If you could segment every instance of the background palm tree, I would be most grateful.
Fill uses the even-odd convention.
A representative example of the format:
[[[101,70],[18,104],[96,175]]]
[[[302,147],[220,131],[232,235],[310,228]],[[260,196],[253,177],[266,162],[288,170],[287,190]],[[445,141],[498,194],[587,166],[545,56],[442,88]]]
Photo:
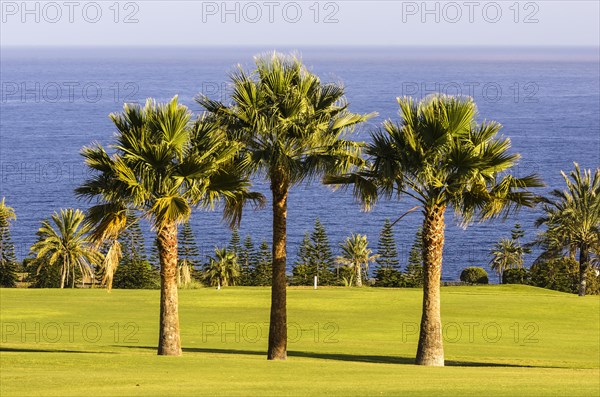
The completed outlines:
[[[340,244],[342,251],[342,255],[337,257],[338,262],[344,265],[350,266],[354,272],[354,278],[358,287],[362,287],[362,269],[364,268],[366,276],[368,273],[369,263],[375,261],[380,255],[372,255],[372,250],[368,248],[367,235],[353,234],[346,239],[345,243]]]
[[[512,239],[503,238],[495,244],[491,251],[490,267],[498,274],[500,283],[503,283],[503,274],[506,269],[517,268],[522,268],[524,260],[523,259],[524,249],[516,243],[516,241]]]
[[[272,298],[270,320],[268,359],[287,359],[286,266],[287,206],[288,192],[292,186],[321,175],[326,172],[346,172],[351,165],[361,165],[360,144],[343,138],[347,130],[366,120],[368,116],[350,113],[343,96],[344,88],[334,83],[323,84],[318,77],[307,70],[298,58],[273,53],[255,58],[256,70],[249,74],[241,69],[231,75],[232,92],[232,104],[228,106],[201,95],[196,100],[220,120],[227,128],[231,138],[243,143],[243,164],[248,173],[266,177],[269,181],[272,194],[273,228],[273,257]]]
[[[401,115],[401,123],[384,122],[383,129],[372,133],[372,140],[366,151],[369,157],[369,167],[347,175],[326,177],[326,184],[353,184],[355,192],[367,210],[381,194],[387,197],[407,195],[420,203],[423,214],[423,243],[424,283],[423,307],[416,363],[422,365],[444,366],[444,360],[440,308],[440,290],[446,209],[451,206],[466,226],[477,215],[483,220],[503,214],[507,215],[515,208],[534,205],[534,195],[523,189],[543,185],[535,175],[518,178],[504,172],[514,166],[520,155],[509,153],[510,140],[506,138],[495,138],[502,125],[492,121],[476,122],[477,107],[471,98],[440,95],[432,95],[416,103],[412,98],[398,98]]]
[[[210,257],[205,270],[205,278],[210,286],[217,286],[220,290],[222,285],[224,287],[231,285],[235,285],[240,273],[237,255],[232,251],[227,250],[227,248],[217,248],[215,250],[215,257]]]
[[[71,209],[61,209],[60,213],[56,212],[51,216],[52,222],[48,220],[42,221],[42,225],[37,232],[38,240],[31,248],[32,252],[36,254],[36,258],[40,260],[38,266],[60,266],[60,288],[64,288],[67,278],[71,276],[71,288],[75,287],[75,271],[78,270],[83,280],[94,277],[93,266],[100,264],[102,256],[89,240],[86,234],[90,231],[89,225],[83,224],[85,216],[83,211]]]
[[[181,347],[179,327],[177,281],[177,225],[189,219],[193,205],[211,209],[221,197],[225,200],[224,216],[234,224],[239,221],[243,204],[248,199],[260,201],[262,196],[248,192],[249,181],[239,176],[233,161],[240,147],[237,143],[228,141],[222,131],[206,118],[200,118],[191,124],[191,114],[185,106],[179,105],[176,97],[167,104],[157,104],[149,99],[143,108],[138,105],[125,104],[123,113],[110,116],[117,129],[113,155],[109,155],[100,144],[84,148],[82,153],[88,165],[96,174],[76,190],[79,195],[96,201],[94,206],[89,209],[87,216],[90,223],[95,225],[94,238],[98,241],[115,240],[126,224],[126,214],[133,212],[150,220],[156,233],[161,269],[160,325],[158,355],[181,355]]]
[[[579,295],[584,296],[586,292],[586,274],[589,266],[592,261],[591,253],[600,251],[600,168],[596,169],[593,175],[591,169],[581,171],[578,164],[574,163],[575,169],[568,174],[561,172],[567,186],[564,190],[556,189],[550,192],[551,198],[542,199],[542,207],[545,214],[536,221],[536,226],[546,225],[547,229],[536,242],[544,248],[543,258],[556,257],[565,251],[574,259],[579,250]]]

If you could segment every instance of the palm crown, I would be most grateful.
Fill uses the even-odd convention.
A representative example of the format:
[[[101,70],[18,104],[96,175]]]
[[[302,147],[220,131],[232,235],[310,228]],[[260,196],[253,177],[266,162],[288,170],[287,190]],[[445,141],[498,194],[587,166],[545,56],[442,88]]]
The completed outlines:
[[[477,213],[483,220],[503,213],[508,214],[511,210],[523,205],[528,206],[533,205],[535,197],[532,193],[518,189],[543,185],[536,176],[532,175],[521,178],[502,173],[515,165],[520,155],[508,153],[511,141],[507,138],[495,138],[502,126],[493,120],[476,124],[477,109],[473,99],[434,95],[416,103],[412,98],[398,98],[402,119],[399,124],[389,120],[384,122],[383,129],[372,134],[373,141],[365,150],[371,161],[371,166],[365,171],[340,177],[327,177],[329,183],[354,183],[356,193],[367,208],[376,200],[378,191],[389,197],[395,194],[408,194],[426,207],[451,205],[466,223]]]
[[[563,190],[555,189],[550,194],[556,200],[548,199],[543,200],[543,207],[546,214],[537,220],[536,225],[546,224],[564,239],[564,247],[573,244],[580,245],[584,244],[590,247],[600,243],[600,168],[592,175],[591,170],[581,170],[579,165],[575,163],[575,170],[568,175],[562,172],[567,188]]]
[[[244,144],[244,165],[251,173],[260,172],[267,173],[269,177],[276,174],[292,185],[305,179],[320,175],[325,171],[344,170],[353,165],[361,164],[360,143],[343,139],[348,130],[371,116],[350,113],[343,97],[344,89],[338,83],[323,84],[317,76],[307,71],[299,59],[275,53],[256,57],[256,72],[248,73],[239,68],[231,77],[233,90],[231,107],[201,95],[196,100],[209,111],[221,117],[229,126],[228,130],[236,139]]]
[[[159,229],[163,225],[170,222],[180,223],[188,219],[193,205],[212,207],[218,199],[224,197],[226,201],[226,214],[232,220],[239,219],[242,203],[248,198],[260,201],[260,196],[248,192],[249,182],[237,174],[232,161],[239,149],[239,145],[224,138],[224,133],[205,117],[190,123],[191,114],[185,106],[178,104],[176,96],[169,104],[159,105],[149,99],[143,107],[125,104],[123,114],[110,114],[111,119],[117,128],[116,144],[112,146],[115,152],[111,157],[100,144],[84,148],[82,153],[88,166],[98,173],[76,190],[79,195],[98,200],[99,204],[90,208],[88,215],[90,221],[98,226],[94,236],[102,240],[125,226],[127,208],[142,211],[142,215],[151,219],[155,228]]]

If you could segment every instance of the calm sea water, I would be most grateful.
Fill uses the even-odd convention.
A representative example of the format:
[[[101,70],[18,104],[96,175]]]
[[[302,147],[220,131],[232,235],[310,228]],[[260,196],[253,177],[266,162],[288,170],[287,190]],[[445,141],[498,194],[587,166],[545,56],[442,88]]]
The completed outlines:
[[[84,179],[86,172],[79,154],[81,147],[94,141],[109,143],[114,131],[107,114],[121,109],[123,102],[139,102],[150,96],[164,102],[177,93],[181,102],[200,112],[192,98],[201,91],[218,99],[227,95],[227,74],[238,62],[250,67],[252,56],[263,49],[150,48],[142,49],[4,49],[1,55],[1,106],[0,129],[1,195],[15,208],[18,218],[12,231],[19,258],[25,257],[34,239],[40,220],[59,208],[86,207],[74,197],[73,189]],[[347,97],[353,112],[379,112],[379,116],[357,132],[357,138],[368,139],[368,131],[386,118],[397,118],[396,97],[403,95],[422,97],[434,91],[475,96],[481,118],[497,120],[504,125],[503,133],[512,139],[513,150],[524,155],[516,174],[539,173],[550,187],[562,187],[561,170],[571,170],[573,160],[585,167],[598,167],[600,163],[600,96],[598,50],[567,51],[553,49],[497,50],[417,50],[394,48],[372,50],[349,48],[345,49],[303,49],[303,60],[326,81],[340,81],[347,87]],[[380,202],[371,213],[362,213],[349,192],[337,192],[315,183],[294,187],[289,197],[288,250],[291,264],[304,231],[312,230],[314,219],[318,216],[326,227],[334,250],[352,232],[367,234],[374,249],[384,218],[395,219],[416,204],[409,200]],[[507,235],[517,220],[524,226],[529,240],[536,232],[533,223],[539,213],[535,210],[524,210],[506,222],[496,221],[459,228],[449,212],[443,274],[444,279],[456,279],[465,266],[487,266],[489,249],[494,242]],[[229,241],[229,231],[220,221],[220,213],[196,211],[191,221],[199,243],[205,254]],[[256,243],[270,238],[271,214],[269,206],[259,211],[247,210],[241,225],[241,235],[251,234]],[[421,218],[416,211],[403,219],[394,227],[403,266]],[[254,188],[268,194],[268,183],[256,179]]]

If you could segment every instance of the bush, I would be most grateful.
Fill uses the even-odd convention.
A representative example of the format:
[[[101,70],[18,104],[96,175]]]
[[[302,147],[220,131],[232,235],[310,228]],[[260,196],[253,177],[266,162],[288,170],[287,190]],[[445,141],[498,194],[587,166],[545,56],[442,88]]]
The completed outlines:
[[[577,291],[578,287],[578,263],[574,259],[567,257],[550,260],[533,264],[530,270],[531,284],[538,287],[550,289],[563,292],[573,293]]]
[[[586,295],[600,295],[600,275],[595,272],[600,269],[593,266],[588,266],[587,278]]]
[[[514,269],[507,269],[503,272],[502,281],[503,284],[529,284],[529,275],[527,269],[523,268],[516,268]]]
[[[478,267],[467,267],[461,272],[460,279],[461,281],[472,284],[488,284],[489,282],[488,275],[485,269]]]
[[[569,257],[564,257],[534,264],[530,270],[530,281],[531,285],[569,293],[578,293],[579,287],[579,263],[575,260]],[[600,277],[596,275],[595,268],[590,266],[586,274],[587,282],[586,291],[586,295],[595,295],[600,293]]]

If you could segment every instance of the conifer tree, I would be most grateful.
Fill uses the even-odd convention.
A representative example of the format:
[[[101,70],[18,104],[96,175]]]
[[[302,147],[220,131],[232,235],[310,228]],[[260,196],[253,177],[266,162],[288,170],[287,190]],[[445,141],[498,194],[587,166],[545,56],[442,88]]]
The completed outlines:
[[[302,241],[298,249],[297,257],[292,270],[292,282],[296,285],[311,285],[313,282],[314,273],[311,275],[310,268],[310,262],[311,264],[310,254],[312,247],[310,233],[306,232]]]
[[[377,252],[379,256],[376,260],[378,267],[389,267],[397,269],[399,264],[397,248],[393,231],[392,225],[389,218],[385,219],[383,227],[380,233]]]
[[[256,252],[251,236],[247,235],[244,240],[243,246],[240,250],[239,257],[240,274],[239,281],[239,285],[245,286],[254,285],[254,271],[256,267]]]
[[[511,237],[515,242],[519,242],[519,240],[525,236],[525,232],[524,231],[519,223],[516,223],[514,227],[511,231]]]
[[[335,263],[325,228],[318,218],[315,221],[315,225],[313,233],[311,235],[311,244],[308,248],[309,266],[309,272],[313,277],[317,274],[319,285],[331,285],[334,281],[334,265]]]
[[[380,233],[377,252],[378,256],[376,260],[377,264],[375,271],[375,285],[385,287],[401,287],[401,273],[399,267],[398,253],[394,235],[392,225],[389,219],[385,219],[383,227]]]
[[[16,219],[15,210],[5,204],[5,199],[4,197],[0,203],[0,287],[16,287],[18,265],[15,253],[15,249],[12,240],[10,232],[10,222]]]
[[[149,261],[152,267],[156,269],[160,267],[159,255],[158,250],[158,240],[154,237],[150,251],[150,256]]]
[[[178,243],[178,284],[181,286],[186,286],[190,284],[192,279],[192,275],[196,267],[200,265],[198,248],[191,224],[189,222],[185,222],[180,229]]]
[[[409,254],[408,263],[404,276],[404,282],[406,287],[423,287],[423,271],[422,246],[423,248],[422,239],[422,228],[419,227]]]
[[[133,214],[127,214],[127,227],[121,234],[118,239],[121,245],[122,258],[120,263],[126,265],[133,261],[145,261],[147,258],[145,247],[145,241],[139,222]]]
[[[185,261],[187,265],[193,268],[200,266],[199,249],[195,237],[193,230],[189,222],[185,222],[182,226],[179,234],[178,249],[178,257],[181,262]]]
[[[132,212],[127,215],[127,224],[126,228],[121,234],[118,239],[121,245],[122,257],[113,277],[112,287],[122,289],[145,289],[158,288],[158,274],[152,267],[148,259],[145,247],[145,241],[139,221]],[[105,254],[108,249],[108,245],[102,248]]]
[[[242,249],[241,242],[241,240],[239,232],[237,228],[233,228],[230,241],[227,247],[228,251],[234,252],[239,258]]]
[[[272,254],[271,249],[268,244],[266,240],[264,240],[259,247],[258,256],[257,262],[254,271],[254,284],[260,286],[267,286],[271,285],[272,279]]]

